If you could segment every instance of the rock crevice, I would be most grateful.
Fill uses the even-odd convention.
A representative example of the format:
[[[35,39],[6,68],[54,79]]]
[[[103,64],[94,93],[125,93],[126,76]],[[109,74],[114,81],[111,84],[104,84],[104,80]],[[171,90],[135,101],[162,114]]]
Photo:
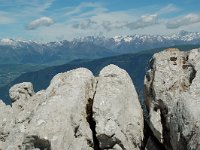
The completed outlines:
[[[95,149],[93,150],[100,150],[99,141],[96,135],[96,123],[94,119],[93,118],[93,108],[94,98],[95,96],[98,83],[98,80],[93,80],[92,84],[93,90],[92,98],[90,98],[89,97],[88,102],[86,106],[86,111],[87,115],[86,119],[89,124],[90,128],[92,132],[93,140],[93,146],[91,146]]]

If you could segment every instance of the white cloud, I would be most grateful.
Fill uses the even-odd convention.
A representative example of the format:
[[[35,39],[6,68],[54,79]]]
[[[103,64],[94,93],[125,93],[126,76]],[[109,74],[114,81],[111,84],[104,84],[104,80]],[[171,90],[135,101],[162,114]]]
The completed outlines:
[[[125,12],[103,12],[101,13],[97,13],[93,16],[89,17],[90,18],[86,20],[82,20],[82,16],[79,20],[74,21],[77,22],[73,25],[71,26],[73,27],[81,29],[94,29],[101,30],[110,31],[120,27],[129,21],[133,19],[133,17]],[[88,13],[89,15],[89,12]]]
[[[200,14],[196,14],[193,13],[189,14],[188,14],[184,16],[180,17],[170,20],[166,23],[166,27],[169,29],[173,29],[178,28],[180,27],[189,25],[194,24],[200,22]]]
[[[48,17],[42,17],[40,18],[30,22],[26,27],[27,30],[34,30],[42,26],[49,26],[55,23],[53,19]]]
[[[72,21],[67,21],[64,23],[57,22],[54,25],[47,28],[41,28],[32,32],[32,35],[37,38],[39,37],[44,41],[51,41],[57,39],[66,39],[71,40],[74,38],[86,36],[95,36],[102,35],[107,37],[111,37],[117,35],[130,34],[134,32],[134,33],[143,32],[143,30],[148,31],[147,33],[153,32],[152,28],[159,25],[157,20],[156,22],[157,15],[154,14],[144,15],[140,17],[139,18],[128,13],[124,11],[119,11],[115,12],[109,12],[96,14],[93,16],[88,18],[79,18],[78,15],[75,21],[73,17]],[[135,25],[134,29],[127,27],[127,24],[131,23],[139,21],[139,22],[136,27]],[[148,29],[151,28],[151,30]]]
[[[21,24],[24,23],[31,18],[37,18],[37,17],[42,15],[48,8],[50,8],[54,1],[55,0],[29,0],[31,1],[23,0],[10,0],[12,1],[4,0],[0,0],[0,9],[1,7],[0,15],[2,13],[6,14],[6,18],[8,18],[12,19]],[[4,18],[5,20],[5,16],[4,14]],[[9,22],[11,21],[6,21]]]
[[[168,4],[168,5],[160,9],[157,13],[160,15],[172,13],[180,11],[180,7],[179,9],[176,5],[172,4]]]
[[[158,20],[158,15],[154,14],[149,14],[151,15],[144,15],[142,16],[137,20],[133,22],[127,24],[126,27],[130,29],[136,29],[143,28],[155,25],[159,23]]]
[[[97,22],[93,21],[90,19],[86,20],[85,20],[79,23],[75,24],[72,25],[73,28],[79,28],[84,30],[90,28],[91,28],[95,25],[97,25]]]
[[[65,8],[64,16],[69,16],[82,14],[82,15],[83,16],[83,11],[87,8],[93,9],[85,13],[92,12],[97,9],[102,8],[102,7],[99,3],[91,2],[82,2],[84,3],[80,3],[78,6],[74,7],[69,7]],[[92,15],[94,15],[93,13]]]
[[[9,24],[14,22],[15,20],[6,13],[4,12],[0,12],[0,24]]]
[[[119,29],[124,30],[121,28],[127,28],[131,30],[143,29],[146,28],[160,24],[162,19],[160,21],[160,18],[162,15],[176,12],[180,11],[180,8],[173,4],[168,4],[168,5],[162,8],[161,8],[153,14],[150,13],[145,15],[141,15],[146,12],[142,10],[141,14],[136,14],[134,13],[139,11],[137,10],[131,10],[123,11],[109,12],[101,13],[91,18],[94,20],[98,23],[98,27],[102,27],[107,31],[116,30],[114,29]]]
[[[101,34],[102,35],[107,37],[112,36],[126,34],[130,34],[133,32],[135,33],[142,32],[142,30],[148,31],[149,28],[153,28],[154,26],[159,25],[158,16],[155,14],[151,14],[143,15],[139,16],[134,14],[135,13],[129,10],[127,11],[119,11],[111,12],[104,10],[106,11],[95,11],[101,9],[103,10],[103,7],[98,6],[98,8],[90,9],[86,9],[82,7],[83,10],[87,10],[89,11],[84,11],[76,14],[75,12],[71,13],[70,14],[68,10],[68,16],[65,17],[57,18],[57,20],[67,20],[63,22],[58,22],[54,24],[54,25],[47,28],[42,28],[37,30],[31,33],[36,37],[36,38],[41,36],[42,40],[51,41],[57,39],[65,39],[72,40],[73,38],[96,35],[97,36]]]
[[[55,0],[28,0],[30,1],[24,0],[9,0],[11,1],[5,0],[0,0],[1,4],[1,8],[9,8],[9,11],[14,12],[16,12],[21,13],[19,12],[27,11],[28,14],[30,14],[32,13],[33,16],[33,12],[32,12],[33,10],[35,14],[36,13],[44,11],[50,7],[54,1]],[[29,9],[29,13],[28,11]]]
[[[91,29],[96,29],[96,31],[103,32],[111,32],[109,31],[114,30],[118,29],[122,30],[126,28],[131,30],[135,30],[140,28],[144,28],[158,24],[158,15],[156,14],[150,14],[144,15],[140,14],[140,15],[134,13],[138,10],[111,11],[113,12],[111,12],[98,3],[81,3],[80,5],[74,8],[70,11],[68,7],[68,11],[65,13],[65,17],[67,15],[70,19],[65,23],[70,24],[71,22],[71,26],[76,29],[80,29],[84,30]],[[171,4],[168,8],[173,6]],[[89,9],[86,8],[91,8]]]

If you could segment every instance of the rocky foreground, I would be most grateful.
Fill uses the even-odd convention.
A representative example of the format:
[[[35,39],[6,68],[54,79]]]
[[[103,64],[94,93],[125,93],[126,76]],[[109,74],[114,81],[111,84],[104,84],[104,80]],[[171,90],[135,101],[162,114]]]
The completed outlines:
[[[111,65],[104,68],[100,73],[99,77],[94,77],[92,73],[87,69],[81,68],[64,73],[60,73],[53,78],[50,85],[46,90],[34,93],[32,83],[24,83],[13,86],[10,90],[10,96],[13,102],[12,107],[1,104],[1,118],[0,122],[1,128],[0,136],[1,142],[1,150],[7,149],[11,150],[20,149],[26,150],[33,149],[44,149],[48,150],[52,149],[57,150],[79,150],[102,149],[114,149],[118,150],[123,149],[132,149],[139,150],[143,139],[143,115],[135,88],[128,74],[123,70],[113,65]]]
[[[176,49],[166,49],[168,50],[155,54],[150,62],[150,69],[146,74],[144,83],[145,87],[145,101],[149,115],[144,121],[143,112],[135,88],[127,72],[114,65],[110,65],[102,69],[98,77],[94,77],[92,73],[88,69],[80,68],[56,75],[52,80],[48,88],[39,92],[35,93],[32,84],[27,82],[15,85],[9,91],[12,102],[12,106],[7,106],[0,100],[0,150],[100,150],[165,150],[200,150],[200,72],[200,49],[191,50],[190,52],[181,52]]]

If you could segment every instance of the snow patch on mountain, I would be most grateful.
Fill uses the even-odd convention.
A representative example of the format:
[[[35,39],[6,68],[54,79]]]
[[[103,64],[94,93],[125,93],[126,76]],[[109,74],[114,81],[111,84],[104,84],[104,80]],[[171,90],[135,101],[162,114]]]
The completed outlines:
[[[0,45],[14,45],[16,43],[13,39],[5,38],[0,40]]]

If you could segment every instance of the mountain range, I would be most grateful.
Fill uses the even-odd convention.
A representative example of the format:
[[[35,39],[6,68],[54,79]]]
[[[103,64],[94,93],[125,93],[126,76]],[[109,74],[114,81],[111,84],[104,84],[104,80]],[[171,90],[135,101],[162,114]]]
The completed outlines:
[[[194,32],[180,31],[179,33],[170,35],[136,35],[138,34],[127,36],[117,36],[110,38],[89,36],[87,37],[75,39],[71,41],[67,41],[67,40],[43,43],[31,41],[27,41],[8,39],[0,39],[0,64],[21,64],[25,63],[40,64],[49,64],[47,65],[63,64],[71,61],[77,59],[93,59],[111,56],[128,53],[133,53],[138,52],[144,50],[163,47],[168,47],[178,45],[186,45],[191,44],[195,45],[200,43],[200,33]]]
[[[113,56],[114,54],[113,52],[104,47],[97,45],[92,44],[94,43],[82,42],[70,42],[65,40],[65,41],[45,43],[39,43],[31,41],[18,41],[10,39],[2,39],[0,42],[0,64],[22,64],[26,63],[39,64],[55,64],[60,64],[68,62],[72,60],[82,58],[82,59],[90,57],[95,58],[93,59],[97,58],[109,56]]]

